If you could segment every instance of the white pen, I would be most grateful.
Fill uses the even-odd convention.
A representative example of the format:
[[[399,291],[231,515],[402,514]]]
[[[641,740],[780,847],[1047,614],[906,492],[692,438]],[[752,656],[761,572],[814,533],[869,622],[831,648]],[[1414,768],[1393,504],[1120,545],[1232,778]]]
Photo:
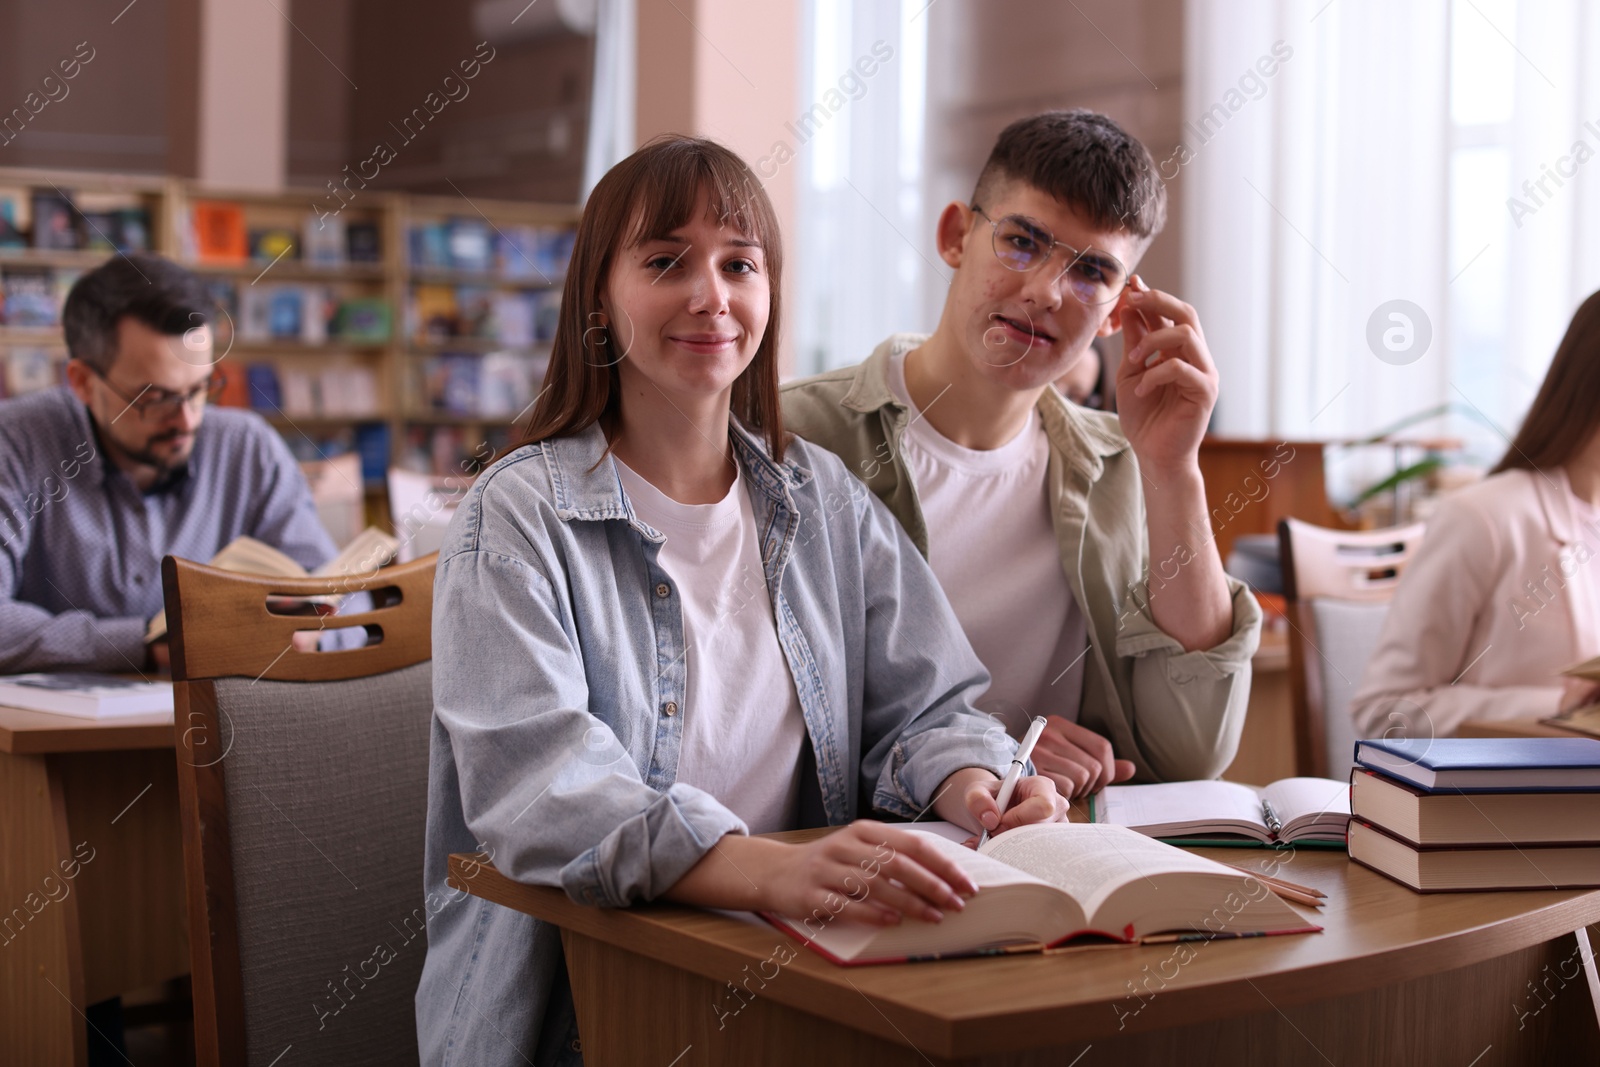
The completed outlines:
[[[1003,817],[1019,779],[1032,752],[1047,723],[1045,718],[1037,716],[1032,719],[1028,729],[1020,744],[1016,755],[1001,784],[997,798],[998,810]],[[981,848],[989,839],[989,831],[984,829],[977,845]]]

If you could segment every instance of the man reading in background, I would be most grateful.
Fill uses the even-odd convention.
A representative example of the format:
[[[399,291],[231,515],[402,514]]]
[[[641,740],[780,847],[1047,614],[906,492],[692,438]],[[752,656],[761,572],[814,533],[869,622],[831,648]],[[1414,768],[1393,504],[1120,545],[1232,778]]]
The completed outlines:
[[[311,570],[335,555],[335,546],[319,521],[305,479],[282,438],[255,413],[207,407],[222,385],[214,364],[211,301],[198,277],[161,257],[138,255],[116,257],[77,280],[66,299],[62,318],[69,355],[67,386],[0,402],[0,674],[74,669],[126,673],[167,666],[165,643],[145,646],[146,625],[164,606],[159,561],[168,554],[205,562],[240,535],[263,541]]]

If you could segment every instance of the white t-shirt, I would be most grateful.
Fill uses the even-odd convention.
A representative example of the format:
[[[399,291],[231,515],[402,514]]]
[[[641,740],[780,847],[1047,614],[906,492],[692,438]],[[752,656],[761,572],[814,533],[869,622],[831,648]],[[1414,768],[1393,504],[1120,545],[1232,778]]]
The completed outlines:
[[[676,780],[706,790],[741,818],[755,834],[794,828],[797,819],[801,757],[806,731],[796,689],[778,638],[774,612],[765,582],[752,504],[739,474],[721,502],[692,506],[673,500],[618,460],[616,465],[622,485],[637,517],[667,537],[657,560],[673,581],[681,602],[686,653],[686,694],[678,714],[683,715],[682,740]]]
[[[1036,411],[1030,411],[1027,423],[1012,440],[992,450],[972,450],[952,442],[934,429],[912,402],[905,381],[903,351],[891,355],[888,381],[893,394],[913,412],[901,448],[914,480],[928,530],[929,561],[973,648],[994,679],[989,690],[978,702],[979,709],[999,715],[1013,734],[1019,736],[1033,715],[1059,715],[1076,722],[1081,701],[1087,645],[1086,620],[1075,601],[1061,562],[1059,545],[1049,513],[1047,474],[1049,442]]]

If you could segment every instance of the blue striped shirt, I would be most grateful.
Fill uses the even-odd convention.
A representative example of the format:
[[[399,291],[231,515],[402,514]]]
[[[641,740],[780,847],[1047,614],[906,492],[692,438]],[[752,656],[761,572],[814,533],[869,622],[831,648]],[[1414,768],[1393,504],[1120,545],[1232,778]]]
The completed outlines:
[[[146,654],[142,638],[149,620],[164,607],[159,562],[167,554],[205,562],[238,536],[249,536],[275,547],[310,570],[334,556],[336,547],[320,523],[306,481],[282,438],[255,413],[211,407],[197,431],[189,463],[149,492],[143,492],[106,455],[85,406],[62,387],[0,402],[0,673],[74,669],[132,672],[143,668]]]

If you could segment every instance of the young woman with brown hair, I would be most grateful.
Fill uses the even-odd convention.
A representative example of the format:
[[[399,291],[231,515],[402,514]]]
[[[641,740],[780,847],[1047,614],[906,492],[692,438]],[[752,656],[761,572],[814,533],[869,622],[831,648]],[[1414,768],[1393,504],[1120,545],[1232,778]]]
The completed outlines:
[[[579,228],[550,369],[524,444],[484,472],[462,503],[440,555],[434,617],[434,723],[427,842],[428,954],[416,1002],[423,1063],[575,1062],[576,1033],[556,931],[509,908],[453,896],[444,883],[448,853],[486,848],[500,872],[605,907],[661,898],[709,906],[892,923],[904,916],[935,921],[976,888],[918,834],[859,817],[936,815],[975,830],[1059,818],[1065,807],[1048,778],[1028,777],[1003,816],[994,795],[1015,743],[972,707],[988,680],[927,566],[890,515],[828,451],[784,436],[777,394],[781,253],[775,212],[748,168],[724,147],[677,136],[653,143],[614,168],[594,189]],[[807,845],[778,844],[749,834],[823,824],[845,828]]]
[[[1376,736],[1390,730],[1433,736],[1449,735],[1462,721],[1545,717],[1594,699],[1596,686],[1562,679],[1560,670],[1600,651],[1600,506],[1600,292],[1589,296],[1576,311],[1518,434],[1487,480],[1447,497],[1429,521],[1424,542],[1402,578],[1351,711],[1359,736]]]

